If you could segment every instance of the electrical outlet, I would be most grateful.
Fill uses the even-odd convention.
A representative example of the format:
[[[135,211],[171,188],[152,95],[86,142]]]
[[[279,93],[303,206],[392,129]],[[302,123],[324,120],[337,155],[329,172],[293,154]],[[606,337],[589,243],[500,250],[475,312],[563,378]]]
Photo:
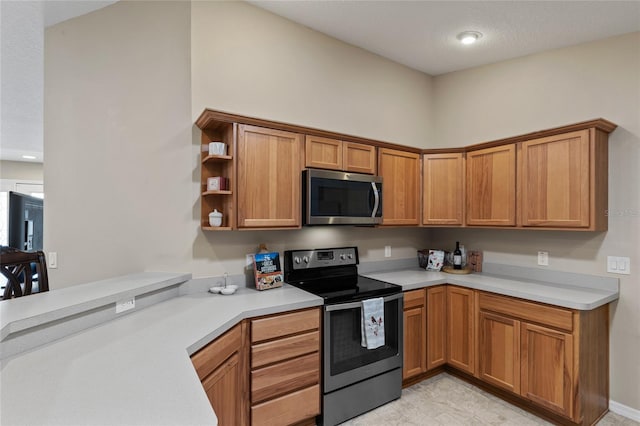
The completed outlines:
[[[607,256],[607,272],[611,273],[622,274],[626,275],[630,274],[630,257],[623,257]]]
[[[539,251],[538,254],[538,265],[543,266],[548,266],[549,264],[549,253],[544,251]]]
[[[48,267],[51,269],[56,269],[57,267],[57,252],[49,252],[48,255]]]
[[[387,257],[391,257],[391,247],[390,245],[386,245],[384,248],[384,256]]]
[[[135,297],[130,298],[132,299],[121,300],[123,301],[116,302],[115,310],[116,314],[119,313],[127,311],[135,308]]]
[[[254,254],[246,254],[245,266],[253,266],[254,258]]]

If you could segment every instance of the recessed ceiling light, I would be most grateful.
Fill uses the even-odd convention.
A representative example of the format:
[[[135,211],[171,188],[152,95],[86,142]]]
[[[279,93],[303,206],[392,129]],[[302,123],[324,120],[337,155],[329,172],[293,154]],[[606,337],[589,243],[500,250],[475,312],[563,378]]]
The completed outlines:
[[[33,160],[37,158],[36,157],[31,155],[22,155],[22,158],[25,159]]]
[[[457,39],[463,44],[467,45],[475,43],[478,40],[482,37],[482,33],[475,31],[465,31],[463,32],[462,32],[457,35]]]

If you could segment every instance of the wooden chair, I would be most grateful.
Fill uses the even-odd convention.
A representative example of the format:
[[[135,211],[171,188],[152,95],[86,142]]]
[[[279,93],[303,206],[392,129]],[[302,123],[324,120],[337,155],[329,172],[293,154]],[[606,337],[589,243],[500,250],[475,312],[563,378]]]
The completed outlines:
[[[42,251],[32,252],[24,252],[13,248],[2,246],[0,249],[0,271],[7,281],[2,298],[2,300],[28,295],[39,292],[49,291],[48,278],[45,256]],[[34,289],[34,277],[37,286]]]

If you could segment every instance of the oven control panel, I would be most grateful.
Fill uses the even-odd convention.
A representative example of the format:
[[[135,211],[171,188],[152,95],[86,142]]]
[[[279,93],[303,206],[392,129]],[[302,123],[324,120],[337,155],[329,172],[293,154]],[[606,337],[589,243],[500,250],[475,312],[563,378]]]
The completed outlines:
[[[344,248],[318,249],[310,250],[299,250],[286,253],[291,259],[291,265],[294,270],[329,267],[349,265],[358,265],[358,256],[357,247],[346,247]]]

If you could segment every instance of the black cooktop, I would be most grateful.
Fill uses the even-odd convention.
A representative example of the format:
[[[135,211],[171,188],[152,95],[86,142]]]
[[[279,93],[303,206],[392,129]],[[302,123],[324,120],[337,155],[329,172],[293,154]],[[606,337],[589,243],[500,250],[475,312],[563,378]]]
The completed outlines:
[[[310,281],[290,284],[324,298],[325,304],[331,304],[365,300],[370,298],[381,297],[388,295],[400,293],[403,290],[401,286],[369,278],[361,276],[337,278],[329,280]]]
[[[357,275],[358,252],[356,247],[345,247],[343,248],[321,249],[285,251],[285,281],[289,284],[307,291],[323,298],[326,304],[333,304],[357,301],[399,293],[402,291],[402,287],[397,285]]]

